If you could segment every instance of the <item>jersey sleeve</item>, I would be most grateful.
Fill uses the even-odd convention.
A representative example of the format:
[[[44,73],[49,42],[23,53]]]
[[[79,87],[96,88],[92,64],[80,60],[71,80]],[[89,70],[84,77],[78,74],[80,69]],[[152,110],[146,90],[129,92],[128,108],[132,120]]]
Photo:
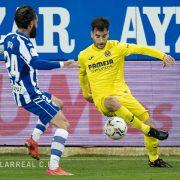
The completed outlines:
[[[86,68],[84,62],[85,59],[84,58],[82,54],[80,53],[78,57],[79,68],[78,71],[78,75],[80,83],[80,84],[83,94],[84,97],[87,98],[90,96],[89,91],[89,85],[87,76],[86,72]]]
[[[121,54],[124,56],[128,56],[134,54],[140,54],[149,56],[162,60],[165,54],[165,53],[162,52],[154,48],[147,46],[134,44],[126,43],[119,43],[118,45],[120,49]]]
[[[58,61],[51,61],[43,59],[41,59],[38,57],[33,57],[31,61],[30,60],[30,64],[34,69],[43,70],[49,70],[58,68],[62,67],[60,65],[60,62]]]
[[[60,68],[60,62],[56,61],[51,61],[43,59],[40,58],[35,48],[34,47],[34,46],[31,41],[24,41],[20,39],[19,40],[20,43],[19,47],[19,51],[22,58],[27,64],[32,66],[34,69],[43,70],[49,70],[53,69]]]

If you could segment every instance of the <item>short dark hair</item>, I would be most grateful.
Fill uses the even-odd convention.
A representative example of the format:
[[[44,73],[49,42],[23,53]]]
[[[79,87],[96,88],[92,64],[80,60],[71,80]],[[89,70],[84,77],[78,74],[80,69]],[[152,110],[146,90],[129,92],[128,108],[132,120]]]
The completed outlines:
[[[91,27],[93,32],[96,27],[99,31],[103,31],[105,29],[109,30],[109,20],[107,18],[103,18],[102,17],[94,19],[93,19],[91,23]]]
[[[33,8],[29,6],[23,5],[24,6],[20,6],[16,11],[14,17],[14,19],[18,28],[22,28],[27,29],[31,21],[37,18],[36,15],[37,17],[36,13]]]

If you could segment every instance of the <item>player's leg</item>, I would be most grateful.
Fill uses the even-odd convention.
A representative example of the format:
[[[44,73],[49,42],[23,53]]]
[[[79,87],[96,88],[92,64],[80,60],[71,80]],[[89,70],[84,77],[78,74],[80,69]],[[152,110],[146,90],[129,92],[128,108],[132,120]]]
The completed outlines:
[[[147,136],[148,135],[144,135],[144,142],[149,158],[150,161],[153,162],[159,158],[158,148],[159,142],[159,140],[155,138]],[[154,127],[154,123],[150,120],[148,112],[146,112],[148,111],[144,112],[140,115],[138,117],[140,120],[148,125],[151,125],[149,126]]]
[[[122,118],[129,124],[130,124],[137,129],[143,132],[144,134],[148,134],[148,133],[150,130],[150,126],[147,125],[143,123],[132,114],[126,107],[122,106],[116,97],[109,96],[111,97],[106,97],[104,101],[104,105],[107,110],[111,112],[113,112],[118,116]]]
[[[104,98],[103,104],[104,106],[103,110],[109,112],[107,111],[113,112],[118,116],[124,119],[127,123],[132,125],[134,127],[142,132],[146,135],[157,138],[157,139],[162,140],[167,139],[168,135],[168,133],[164,131],[162,131],[152,128],[148,125],[147,125],[139,120],[139,119],[130,112],[126,107],[121,104],[119,99],[118,98],[113,96],[109,96],[109,97]]]
[[[31,138],[29,138],[26,140],[25,145],[28,149],[29,154],[34,158],[38,160],[39,160],[38,143],[39,140],[41,135],[45,132],[49,125],[49,123],[48,123],[45,125],[39,118],[35,128],[34,129],[32,133]],[[63,104],[62,100],[59,99],[53,95],[52,95],[48,93],[45,92],[43,93],[47,98],[51,99],[54,104],[55,104],[61,109],[63,108]]]
[[[55,103],[61,110],[64,106],[64,104],[62,100],[53,95],[52,95],[51,99],[53,103]]]
[[[139,103],[135,97],[133,97],[131,93],[128,93],[126,96],[120,99],[121,104],[124,106],[134,115],[142,122],[150,126],[150,127],[154,127],[152,120],[151,122],[150,120],[148,112],[141,104],[142,103]],[[147,135],[144,135],[144,141],[146,149],[148,153],[149,158],[151,161],[155,161],[159,157],[158,152],[158,146],[159,142],[158,139],[151,137]]]
[[[135,97],[134,97],[129,93],[123,98],[121,98],[121,102],[123,106],[124,106],[131,112],[142,122],[150,126],[150,127],[154,127],[154,125],[152,121],[150,120],[148,111],[139,103]],[[144,141],[146,149],[148,153],[149,158],[151,161],[155,161],[159,157],[158,152],[158,146],[159,142],[158,139],[151,137],[147,135],[144,135]]]
[[[29,154],[30,155],[34,158],[38,160],[39,160],[38,143],[39,140],[41,135],[43,134],[49,125],[49,124],[48,122],[45,126],[43,123],[39,118],[35,128],[34,129],[32,133],[31,137],[26,140],[25,145],[27,147]]]
[[[43,123],[39,118],[35,128],[34,129],[32,134],[31,137],[34,141],[38,143],[39,140],[41,135],[44,133],[49,126],[49,123],[45,125]],[[62,100],[59,99],[53,95],[52,95],[48,93],[44,93],[46,96],[47,97],[52,100],[52,102],[56,104],[60,109],[62,109],[64,105],[62,101]]]
[[[46,125],[51,122],[57,128],[54,135],[51,147],[51,152],[50,165],[48,170],[47,171],[47,175],[73,175],[67,172],[66,172],[59,167],[59,162],[64,149],[64,145],[66,140],[68,136],[68,131],[67,131],[69,124],[67,120],[63,114],[61,110],[57,105],[56,103],[52,102],[52,100],[45,94],[41,94],[43,95],[39,95],[34,99],[33,99],[31,103],[27,104],[24,108],[33,113],[39,116],[39,118],[44,125]]]
[[[35,128],[34,129],[32,133],[31,137],[34,141],[38,143],[39,140],[41,135],[44,133],[49,126],[49,123],[45,125],[43,123],[39,118]]]
[[[172,167],[171,165],[159,158],[159,153],[158,148],[159,144],[159,140],[155,138],[145,135],[144,136],[144,142],[149,158],[149,166],[152,167],[163,167],[167,168]],[[149,115],[147,111],[138,116],[139,119],[143,122],[151,126],[152,127],[154,127],[154,123],[153,122],[149,117]]]
[[[124,106],[131,112],[141,121],[153,128],[155,127],[153,121],[149,118],[149,114],[148,112],[140,102],[139,104],[139,101],[129,93],[128,95],[127,95],[123,98],[121,98],[121,102],[123,106]],[[158,150],[159,140],[155,138],[151,137],[147,135],[144,135],[144,142],[149,158],[149,165],[155,162],[155,165],[159,167],[169,167],[170,165],[163,161],[164,160],[159,161],[159,155]]]
[[[49,102],[48,101],[48,105],[46,105],[50,107],[44,107],[49,114],[51,114],[51,118],[50,122],[48,119],[48,121],[56,127],[56,130],[52,141],[51,148],[51,155],[49,165],[49,167],[46,172],[47,175],[74,175],[70,173],[65,171],[59,167],[59,163],[64,150],[64,146],[66,141],[68,137],[68,131],[69,123],[67,119],[63,113],[61,109],[62,109],[63,103],[62,101],[53,95],[52,94],[51,100],[53,101]],[[47,120],[45,120],[43,118],[43,120],[45,123],[46,125]],[[57,112],[58,113],[54,113],[54,108]]]
[[[53,118],[51,121],[52,124],[57,128],[55,132],[51,146],[51,155],[50,160],[49,167],[47,170],[46,175],[74,175],[70,173],[63,170],[59,167],[59,163],[63,152],[64,150],[64,146],[66,141],[68,137],[68,131],[69,123],[67,119],[64,115],[62,111],[58,111],[58,112]]]

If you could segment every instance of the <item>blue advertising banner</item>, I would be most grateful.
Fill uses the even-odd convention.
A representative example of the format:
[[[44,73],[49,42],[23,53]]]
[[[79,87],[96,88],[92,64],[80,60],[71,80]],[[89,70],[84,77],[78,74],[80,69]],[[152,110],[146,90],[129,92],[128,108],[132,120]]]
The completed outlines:
[[[78,53],[92,43],[90,36],[90,25],[93,18],[100,17],[107,17],[110,21],[110,39],[114,39],[131,43],[135,43],[142,44],[157,48],[164,52],[169,54],[178,59],[180,59],[180,1],[174,0],[161,0],[155,1],[145,0],[141,1],[133,0],[113,0],[109,1],[99,0],[100,1],[92,0],[37,0],[39,1],[21,0],[16,1],[12,0],[1,0],[0,7],[0,38],[3,39],[4,35],[12,31],[15,31],[17,27],[14,22],[14,15],[16,8],[24,4],[32,6],[36,10],[39,19],[38,26],[38,33],[35,43],[38,51],[42,58],[51,59],[61,59],[65,60],[71,58],[77,59]],[[147,59],[147,57],[137,56],[131,56],[130,59]]]

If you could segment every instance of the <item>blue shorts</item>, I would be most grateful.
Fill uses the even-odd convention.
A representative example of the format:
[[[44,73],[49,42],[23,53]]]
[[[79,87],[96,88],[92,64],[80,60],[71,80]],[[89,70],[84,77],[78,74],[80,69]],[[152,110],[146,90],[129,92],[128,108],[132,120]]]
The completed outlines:
[[[52,102],[51,97],[52,95],[48,93],[44,92],[43,93],[39,95],[39,94],[34,98],[33,98],[31,102],[26,105],[23,106],[26,110],[38,116],[42,123],[45,125],[51,121],[60,109],[56,104]]]

